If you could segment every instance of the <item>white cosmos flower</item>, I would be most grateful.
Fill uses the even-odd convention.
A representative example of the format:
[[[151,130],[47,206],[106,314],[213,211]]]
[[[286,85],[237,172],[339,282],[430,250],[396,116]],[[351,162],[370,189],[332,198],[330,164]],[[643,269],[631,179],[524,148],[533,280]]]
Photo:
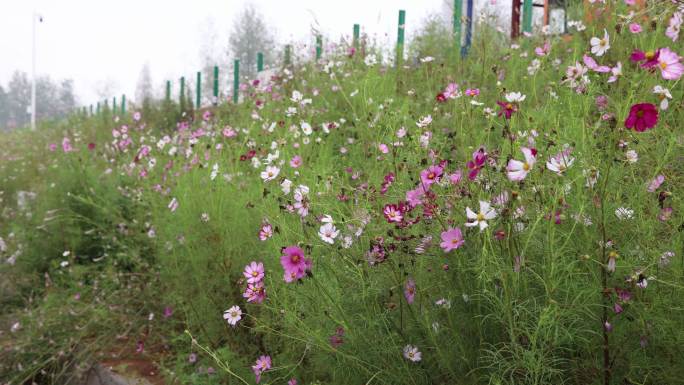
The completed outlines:
[[[520,92],[512,92],[505,94],[505,99],[510,103],[519,103],[525,100],[526,99],[526,95],[524,95]]]
[[[406,345],[403,350],[403,354],[405,358],[413,362],[417,362],[421,360],[421,353],[416,346],[410,345]]]
[[[466,207],[466,214],[468,221],[464,226],[470,227],[479,226],[481,231],[485,229],[488,225],[487,221],[496,217],[497,215],[496,211],[491,207],[489,202],[485,201],[479,201],[480,206],[480,210],[477,214],[468,207]]]
[[[313,130],[312,131],[312,127],[309,123],[305,122],[302,121],[300,124],[301,129],[304,134],[308,136],[312,134]]]
[[[287,195],[290,193],[292,184],[293,183],[290,179],[286,179],[282,181],[280,185],[282,190],[285,195]]]
[[[523,153],[526,161],[520,161],[513,159],[509,160],[507,167],[507,174],[508,178],[512,181],[520,181],[524,179],[531,170],[536,162],[536,150],[525,147],[522,147],[521,150]]]
[[[319,237],[325,242],[330,244],[334,244],[334,240],[339,234],[339,230],[337,230],[334,224],[328,222],[322,225],[319,230]]]
[[[634,150],[630,150],[625,153],[625,157],[628,162],[634,164],[632,163],[636,163],[638,160],[638,153]]]
[[[669,90],[659,85],[656,85],[653,90],[653,93],[659,95],[657,96],[661,99],[660,108],[662,110],[666,110],[669,106],[669,99],[672,99],[672,96]]]
[[[231,326],[235,326],[241,319],[242,313],[240,306],[234,305],[229,309],[224,312],[223,317]]]
[[[563,151],[550,158],[546,163],[546,167],[551,171],[561,176],[564,174],[567,169],[571,167],[575,160],[575,158],[570,156],[566,151]]]
[[[603,56],[607,51],[610,47],[609,37],[608,33],[606,29],[604,29],[604,38],[593,37],[590,39],[591,49],[591,53],[597,56]]]
[[[280,169],[278,167],[274,166],[267,166],[265,170],[260,175],[264,182],[266,182],[275,179],[279,173]]]

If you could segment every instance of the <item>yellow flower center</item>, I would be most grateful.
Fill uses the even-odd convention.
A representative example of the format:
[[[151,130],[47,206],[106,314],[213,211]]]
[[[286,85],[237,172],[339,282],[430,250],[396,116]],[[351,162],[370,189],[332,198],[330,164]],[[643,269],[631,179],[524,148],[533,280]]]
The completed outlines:
[[[476,218],[478,222],[486,220],[485,219],[485,215],[481,212],[477,214],[477,218]]]
[[[648,51],[645,53],[645,57],[650,60],[651,59],[655,56],[655,52],[653,51]]]
[[[667,67],[667,63],[665,62],[660,62],[660,66],[664,71]]]
[[[530,166],[526,161],[523,165],[523,169],[524,171],[528,171],[530,170]]]

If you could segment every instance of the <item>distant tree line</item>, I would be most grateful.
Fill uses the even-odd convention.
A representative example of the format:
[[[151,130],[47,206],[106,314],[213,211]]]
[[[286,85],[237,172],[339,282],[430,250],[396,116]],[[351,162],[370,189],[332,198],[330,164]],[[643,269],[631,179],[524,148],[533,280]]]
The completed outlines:
[[[0,130],[6,131],[30,125],[31,91],[31,80],[25,72],[15,71],[7,85],[0,84]],[[36,120],[64,117],[76,108],[76,99],[73,80],[69,79],[54,81],[48,76],[41,76],[36,79]]]

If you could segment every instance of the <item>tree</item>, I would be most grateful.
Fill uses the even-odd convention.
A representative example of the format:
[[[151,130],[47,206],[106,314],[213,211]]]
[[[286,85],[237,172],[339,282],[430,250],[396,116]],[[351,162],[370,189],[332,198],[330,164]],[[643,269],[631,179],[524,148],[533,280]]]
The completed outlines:
[[[7,95],[9,111],[8,112],[8,127],[11,128],[21,127],[27,125],[29,122],[30,113],[29,108],[31,104],[31,84],[26,73],[19,71],[15,71],[8,85],[8,90]]]
[[[240,68],[241,74],[251,78],[255,77],[256,69],[257,52],[263,52],[265,63],[271,63],[273,57],[274,41],[272,34],[262,16],[252,4],[248,4],[242,11],[233,26],[233,29],[229,39],[229,48],[233,58],[240,60]]]
[[[223,49],[222,41],[215,27],[215,22],[213,18],[208,18],[203,24],[202,37],[202,42],[200,46],[199,55],[201,65],[202,81],[202,105],[213,103],[214,66],[219,66],[219,93],[225,92],[227,83],[227,70],[226,63],[229,63],[226,57],[226,53]]]
[[[58,106],[59,116],[61,117],[65,116],[71,111],[75,108],[77,103],[76,98],[74,91],[74,81],[70,79],[66,79],[62,80],[58,93]]]
[[[7,129],[8,111],[9,113],[8,104],[8,98],[7,94],[2,86],[0,84],[0,130]]]
[[[136,87],[136,102],[141,105],[144,111],[147,111],[149,108],[154,96],[153,91],[153,83],[149,63],[145,63],[140,73]]]

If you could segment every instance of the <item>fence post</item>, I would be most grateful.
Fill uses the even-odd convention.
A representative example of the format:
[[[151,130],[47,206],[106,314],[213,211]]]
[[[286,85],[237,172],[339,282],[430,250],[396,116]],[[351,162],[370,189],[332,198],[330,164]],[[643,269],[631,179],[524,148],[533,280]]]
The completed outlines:
[[[201,106],[201,71],[198,71],[197,74],[196,96],[196,109],[198,110]]]
[[[263,71],[264,67],[264,59],[263,54],[262,52],[258,52],[257,55],[257,72],[259,72]]]
[[[117,112],[117,106],[116,97],[113,97],[112,110],[113,114],[116,114]]]
[[[316,36],[316,59],[317,61],[321,58],[322,54],[322,37],[320,34]]]
[[[90,115],[91,117],[93,114],[93,106],[91,103],[89,107]]]
[[[396,56],[396,62],[397,68],[403,60],[405,29],[405,17],[406,13],[405,10],[399,10],[398,23],[397,49]]]
[[[234,61],[234,71],[233,92],[233,101],[236,105],[238,103],[239,89],[239,66],[240,62],[237,58]]]
[[[511,39],[514,40],[520,35],[520,12],[521,0],[512,0],[511,35]]]
[[[96,112],[99,116],[100,112],[100,102],[97,102],[96,105]]]
[[[461,49],[461,41],[462,19],[462,10],[463,0],[454,0],[453,11],[453,29],[454,43],[458,53]]]
[[[122,94],[121,107],[121,114],[124,115],[126,114],[126,98],[125,93],[123,96]]]
[[[532,22],[533,4],[532,0],[524,0],[523,11],[523,31],[529,33],[533,32],[532,31]]]
[[[461,50],[461,58],[467,56],[469,49],[471,45],[472,37],[472,24],[473,4],[473,0],[467,0],[467,5],[466,28],[465,43]]]
[[[180,79],[180,89],[179,102],[181,111],[182,113],[185,108],[185,100],[184,96],[185,88],[185,79],[186,78],[182,77]]]
[[[169,80],[167,80],[166,85],[166,101],[170,101],[171,95],[171,81]]]
[[[285,46],[285,56],[284,60],[285,62],[285,66],[289,66],[291,63],[291,44],[290,46],[289,44]]]
[[[360,29],[360,25],[358,24],[354,24],[353,27],[353,46],[358,52],[359,45]]]
[[[214,66],[214,75],[213,94],[214,99],[212,104],[216,105],[218,104],[219,84],[219,68],[218,66]]]

